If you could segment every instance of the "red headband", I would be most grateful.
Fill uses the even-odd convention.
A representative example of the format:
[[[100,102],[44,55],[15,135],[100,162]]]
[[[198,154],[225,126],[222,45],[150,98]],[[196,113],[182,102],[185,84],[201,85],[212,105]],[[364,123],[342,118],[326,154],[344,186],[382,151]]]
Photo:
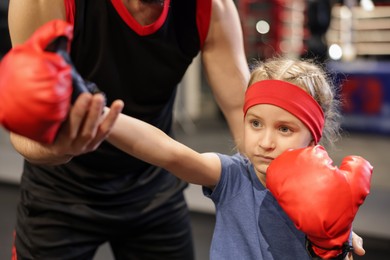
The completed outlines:
[[[248,109],[253,106],[259,104],[269,104],[277,106],[291,113],[303,122],[308,128],[312,135],[316,144],[318,143],[321,138],[324,124],[324,114],[321,108],[314,98],[301,88],[295,85],[285,81],[275,80],[263,80],[255,83],[248,87],[245,95],[244,116],[246,115]]]

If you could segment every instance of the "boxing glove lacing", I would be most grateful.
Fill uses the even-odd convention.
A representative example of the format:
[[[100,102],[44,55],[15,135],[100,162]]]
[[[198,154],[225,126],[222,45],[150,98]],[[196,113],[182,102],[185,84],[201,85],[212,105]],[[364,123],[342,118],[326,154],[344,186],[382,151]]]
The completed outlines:
[[[342,247],[324,248],[314,244],[306,237],[306,248],[308,253],[313,260],[321,260],[322,258],[317,255],[314,251],[312,247],[315,246],[321,249],[330,251],[335,250],[341,250],[342,252],[337,256],[333,258],[330,259],[335,260],[342,260],[346,257],[349,252],[353,251],[353,246],[350,245],[348,241],[344,243]]]

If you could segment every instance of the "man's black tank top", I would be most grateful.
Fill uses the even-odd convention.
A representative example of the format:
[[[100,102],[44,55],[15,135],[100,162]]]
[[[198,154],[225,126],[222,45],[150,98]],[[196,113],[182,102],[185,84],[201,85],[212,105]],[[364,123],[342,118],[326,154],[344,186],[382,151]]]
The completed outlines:
[[[71,57],[79,73],[86,79],[95,83],[106,94],[108,106],[114,99],[122,99],[125,103],[124,113],[148,122],[163,130],[166,134],[171,134],[172,112],[177,86],[191,62],[200,50],[207,33],[211,12],[211,0],[168,0],[161,16],[154,25],[142,27],[130,16],[120,0],[74,0],[71,20],[74,19],[74,37],[71,48]],[[186,184],[163,170],[147,164],[124,153],[105,142],[94,152],[73,158],[68,164],[57,166],[35,166],[25,161],[22,187],[37,196],[42,196],[66,202],[77,202],[95,204],[123,203],[138,202],[146,203],[159,193],[167,197],[184,188]],[[65,0],[65,4],[73,3],[72,0]]]

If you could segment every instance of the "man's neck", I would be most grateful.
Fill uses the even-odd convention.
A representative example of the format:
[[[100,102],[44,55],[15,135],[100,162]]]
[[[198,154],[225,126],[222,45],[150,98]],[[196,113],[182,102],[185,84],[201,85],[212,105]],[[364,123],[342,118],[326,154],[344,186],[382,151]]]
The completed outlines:
[[[160,16],[162,12],[164,5],[164,0],[122,0],[127,9],[131,15],[139,24],[143,26],[151,24],[155,22]]]

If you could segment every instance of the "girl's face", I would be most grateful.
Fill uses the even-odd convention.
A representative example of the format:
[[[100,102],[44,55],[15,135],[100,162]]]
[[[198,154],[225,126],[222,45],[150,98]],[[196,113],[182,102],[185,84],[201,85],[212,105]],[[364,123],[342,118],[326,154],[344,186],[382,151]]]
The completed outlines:
[[[283,109],[273,105],[265,104],[258,104],[248,109],[244,122],[244,145],[245,153],[252,163],[256,173],[261,182],[265,187],[266,173],[267,169],[272,160],[288,149],[294,149],[306,147],[310,145],[314,145],[311,134],[307,127],[295,116]]]

